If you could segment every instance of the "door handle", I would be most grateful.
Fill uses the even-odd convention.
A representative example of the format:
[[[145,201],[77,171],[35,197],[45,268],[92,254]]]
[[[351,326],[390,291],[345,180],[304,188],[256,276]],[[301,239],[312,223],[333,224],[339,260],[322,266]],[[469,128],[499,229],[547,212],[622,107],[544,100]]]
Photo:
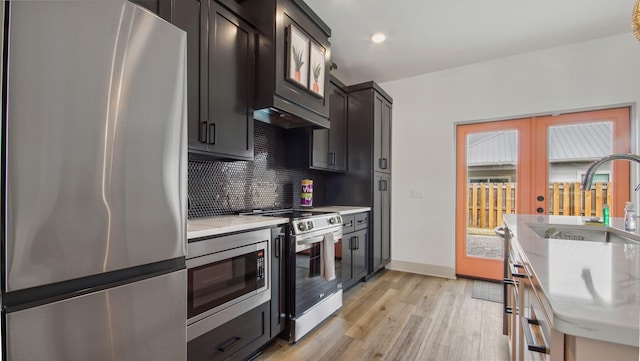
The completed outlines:
[[[281,237],[279,236],[274,239],[275,243],[274,245],[275,249],[274,255],[276,258],[280,258],[281,256]]]
[[[216,144],[216,125],[217,124],[213,123],[209,125],[209,144]]]
[[[202,121],[201,123],[200,121],[199,134],[199,141],[202,143],[207,143],[207,123],[206,121]]]
[[[233,336],[224,342],[218,345],[218,350],[222,352],[225,352],[230,348],[241,340],[241,338],[237,336]]]
[[[383,179],[382,178],[379,182],[379,190],[382,191],[386,191],[387,189],[387,181]]]

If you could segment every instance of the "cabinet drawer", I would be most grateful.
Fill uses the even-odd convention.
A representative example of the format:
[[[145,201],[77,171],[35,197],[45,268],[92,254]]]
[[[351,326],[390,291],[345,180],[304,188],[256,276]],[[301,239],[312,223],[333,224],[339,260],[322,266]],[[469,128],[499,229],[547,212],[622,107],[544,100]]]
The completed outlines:
[[[352,232],[355,231],[355,224],[356,224],[354,215],[344,215],[343,217],[342,215],[343,225],[343,234],[347,234]]]
[[[355,215],[355,230],[360,230],[368,228],[368,213],[361,213]]]
[[[188,342],[187,347],[188,357],[188,361],[205,361],[225,360],[230,358],[237,359],[242,359],[256,351],[267,342],[269,341],[268,325],[269,319],[269,301],[259,306],[203,335]]]

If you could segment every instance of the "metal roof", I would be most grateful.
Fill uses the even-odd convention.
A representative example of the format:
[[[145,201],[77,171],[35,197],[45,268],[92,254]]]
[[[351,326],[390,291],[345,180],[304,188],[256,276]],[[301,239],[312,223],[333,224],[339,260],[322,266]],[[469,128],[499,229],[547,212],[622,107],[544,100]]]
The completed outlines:
[[[609,122],[599,122],[597,123],[590,123],[558,126],[550,127],[548,142],[550,162],[554,163],[570,161],[592,161],[606,155],[611,154],[611,131]],[[512,130],[470,134],[467,139],[467,166],[475,166],[509,164],[515,164],[517,157],[517,132]]]

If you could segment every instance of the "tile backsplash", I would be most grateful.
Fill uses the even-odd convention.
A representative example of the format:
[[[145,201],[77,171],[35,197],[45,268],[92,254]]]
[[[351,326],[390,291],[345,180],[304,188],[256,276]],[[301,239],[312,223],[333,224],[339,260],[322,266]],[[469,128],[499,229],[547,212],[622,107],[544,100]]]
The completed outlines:
[[[318,206],[325,204],[325,185],[326,173],[319,171],[287,168],[287,130],[259,121],[254,121],[254,160],[228,162],[190,159],[188,166],[188,190],[190,205],[188,215],[189,219],[231,214],[258,208],[279,208],[300,206],[301,183],[302,179],[310,179],[314,180],[313,205]]]

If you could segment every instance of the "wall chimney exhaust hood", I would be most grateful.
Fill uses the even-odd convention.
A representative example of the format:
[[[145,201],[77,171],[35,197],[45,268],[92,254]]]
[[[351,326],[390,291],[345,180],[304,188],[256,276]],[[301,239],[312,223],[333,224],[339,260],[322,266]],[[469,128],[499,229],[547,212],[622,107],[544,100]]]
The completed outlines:
[[[311,126],[318,128],[329,128],[329,87],[330,45],[328,39],[331,34],[330,28],[301,0],[248,0],[256,3],[259,8],[255,13],[262,14],[256,24],[258,32],[255,111],[254,119],[285,128],[293,128]]]

